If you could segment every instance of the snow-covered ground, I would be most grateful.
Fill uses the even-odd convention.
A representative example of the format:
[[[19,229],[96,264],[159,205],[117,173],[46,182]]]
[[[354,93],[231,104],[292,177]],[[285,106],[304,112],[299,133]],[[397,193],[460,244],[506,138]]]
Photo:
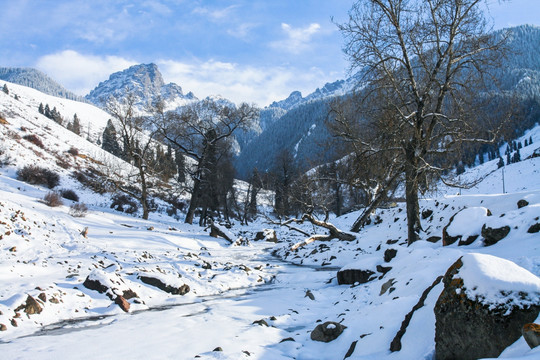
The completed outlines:
[[[444,284],[438,284],[430,291],[422,307],[415,312],[402,340],[402,350],[392,353],[389,346],[405,318],[425,290],[459,258],[464,257],[463,275],[473,293],[495,303],[501,291],[529,291],[533,302],[540,282],[540,232],[529,232],[530,227],[540,222],[540,157],[505,166],[505,194],[502,194],[502,171],[493,160],[462,174],[463,179],[486,178],[471,190],[439,189],[439,193],[421,201],[423,231],[421,240],[407,247],[404,203],[377,212],[353,242],[313,242],[295,252],[288,250],[304,236],[267,223],[262,217],[248,226],[235,225],[228,231],[251,241],[249,246],[232,246],[225,240],[210,237],[202,227],[186,225],[160,213],[152,213],[149,221],[110,210],[110,196],[94,194],[70,177],[71,170],[91,165],[102,150],[36,113],[38,104],[47,96],[10,84],[11,96],[0,93],[0,113],[8,124],[0,124],[2,159],[12,158],[0,171],[0,323],[6,326],[0,333],[0,355],[6,359],[86,359],[91,358],[184,359],[342,359],[355,343],[350,359],[434,359],[435,316],[433,309]],[[69,199],[62,206],[50,208],[40,200],[51,190],[16,180],[16,170],[27,164],[44,164],[61,174],[60,188],[72,188],[89,207],[86,217],[71,217]],[[347,327],[338,338],[328,343],[310,340],[311,331],[326,320],[340,323]],[[339,268],[370,270],[377,276],[366,284],[338,285],[336,276]],[[515,359],[540,359],[540,348],[530,350],[522,337],[500,356]],[[485,246],[481,233],[483,224],[492,228],[509,226],[509,235],[492,246]],[[155,278],[177,290],[188,284],[190,291],[183,295],[168,293],[142,280],[145,276]],[[540,127],[524,135],[534,143],[520,151],[524,160],[540,145]],[[449,235],[474,240],[468,245],[441,245],[444,227]],[[256,231],[275,228],[279,242],[254,241]],[[354,212],[330,221],[346,231],[359,214]],[[46,149],[39,149],[19,137],[24,133],[35,133],[42,139]],[[31,315],[21,307],[31,295],[43,310]],[[108,286],[105,294],[82,285],[88,277]],[[121,294],[131,306],[127,313],[114,301]],[[85,157],[65,155],[70,146],[76,146]],[[83,121],[86,113],[74,104],[73,110]],[[310,233],[316,232],[311,225],[298,225]],[[68,169],[58,165],[60,157],[68,163]],[[519,200],[526,200],[527,205],[518,209]],[[57,108],[69,101],[58,99]],[[129,290],[137,296],[128,298]]]

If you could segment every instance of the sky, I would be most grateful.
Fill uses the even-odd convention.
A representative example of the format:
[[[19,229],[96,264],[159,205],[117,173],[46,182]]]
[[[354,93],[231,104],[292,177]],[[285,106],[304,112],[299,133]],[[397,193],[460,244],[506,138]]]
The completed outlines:
[[[44,72],[68,89],[80,95],[85,95],[114,72],[123,70],[132,65],[144,63],[157,63],[166,83],[173,82],[181,86],[185,93],[192,91],[199,99],[209,95],[221,95],[238,103],[244,101],[264,106],[287,97],[292,91],[299,90],[304,96],[325,84],[346,77],[349,65],[342,51],[343,39],[334,22],[343,23],[354,0],[136,0],[0,0],[0,67],[34,67]],[[491,4],[488,16],[493,18],[495,29],[528,23],[540,26],[540,0],[512,0],[508,1],[488,0]]]

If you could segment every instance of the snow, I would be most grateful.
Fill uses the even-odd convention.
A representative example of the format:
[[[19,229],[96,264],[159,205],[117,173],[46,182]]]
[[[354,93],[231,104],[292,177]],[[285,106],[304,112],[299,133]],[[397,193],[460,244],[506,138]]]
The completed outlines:
[[[481,299],[482,303],[493,305],[516,306],[523,307],[529,305],[540,303],[540,279],[529,271],[517,265],[511,261],[494,256],[485,254],[470,253],[462,257],[463,266],[459,271],[459,277],[463,279],[467,296],[471,299]]]
[[[292,253],[289,247],[305,238],[301,235],[276,226],[261,217],[244,227],[236,223],[228,231],[232,237],[250,240],[250,246],[233,246],[223,239],[212,238],[201,227],[184,224],[162,212],[153,212],[148,220],[110,210],[111,194],[95,194],[70,176],[74,170],[97,166],[94,161],[106,156],[100,148],[37,113],[40,101],[56,107],[66,118],[74,113],[89,126],[95,139],[109,116],[93,106],[52,97],[9,83],[10,97],[0,92],[0,112],[9,124],[0,126],[0,160],[11,158],[0,170],[0,323],[7,326],[0,334],[0,352],[5,359],[95,358],[174,359],[320,359],[343,359],[352,342],[358,342],[351,359],[434,359],[435,316],[433,309],[444,284],[435,285],[425,300],[425,305],[414,313],[399,352],[391,353],[389,347],[404,318],[427,288],[460,257],[465,265],[459,270],[469,297],[481,297],[491,304],[500,304],[501,291],[521,305],[540,300],[540,233],[528,233],[529,228],[540,221],[540,157],[505,166],[506,194],[502,193],[502,169],[496,169],[496,162],[487,162],[459,176],[469,180],[486,177],[480,184],[459,194],[443,186],[419,202],[422,210],[433,210],[433,216],[422,220],[421,240],[407,247],[405,204],[375,211],[381,222],[373,222],[361,231],[354,242],[314,242]],[[64,205],[52,209],[40,201],[50,189],[17,181],[16,171],[26,164],[41,164],[61,174],[60,188],[73,189],[90,209],[86,217],[76,218],[69,215],[70,201],[64,199]],[[512,228],[508,236],[494,245],[485,247],[481,237],[469,246],[444,246],[424,240],[441,234],[453,215],[454,220],[447,230],[452,235],[480,235],[482,226]],[[392,270],[365,284],[337,285],[336,272],[341,268],[376,269],[379,264]],[[131,289],[138,297],[129,299],[130,310],[127,314],[106,295],[82,286],[87,277],[101,281],[118,294]],[[348,328],[335,340],[327,344],[310,340],[310,333],[319,324],[328,321],[339,322]],[[500,356],[511,359],[537,359],[540,349],[530,350],[521,338]],[[184,295],[172,295],[140,281],[140,275],[152,276],[171,286],[189,285],[191,291]],[[42,303],[42,313],[29,315],[18,309],[30,295]],[[339,229],[348,229],[361,212],[357,211],[329,220]],[[539,125],[523,136],[534,140],[533,145],[521,149],[523,160],[540,145]],[[254,240],[256,231],[274,230],[280,244]],[[18,137],[27,133],[38,134],[46,146],[43,150]],[[65,155],[70,146],[76,146],[85,157]],[[395,259],[384,261],[385,250],[398,250]],[[298,224],[305,232],[315,232],[311,224]],[[517,201],[528,200],[528,205],[518,210]],[[526,299],[518,298],[519,291],[528,293]],[[385,283],[392,284],[383,294],[381,288]],[[61,158],[69,168],[57,165]],[[253,323],[263,319],[269,326]],[[87,238],[80,234],[88,226]],[[236,183],[245,192],[246,184]],[[314,299],[305,295],[309,289]]]

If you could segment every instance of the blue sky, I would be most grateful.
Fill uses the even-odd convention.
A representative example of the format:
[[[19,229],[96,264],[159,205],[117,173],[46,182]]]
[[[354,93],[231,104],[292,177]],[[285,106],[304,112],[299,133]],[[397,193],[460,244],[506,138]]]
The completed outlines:
[[[284,99],[291,91],[300,90],[305,95],[328,82],[345,78],[348,65],[341,51],[343,39],[331,19],[344,22],[354,0],[223,0],[201,1],[177,0],[144,0],[138,1],[102,0],[0,0],[1,17],[0,24],[0,66],[35,67],[43,71],[72,91],[84,95],[115,71],[122,70],[134,64],[154,62],[158,65],[166,82],[176,82],[186,91],[193,91],[198,98],[217,93],[236,102],[249,101],[264,107],[274,100]],[[540,0],[512,0],[499,4],[498,0],[489,0],[492,4],[490,14],[494,19],[496,28],[528,23],[540,25]]]

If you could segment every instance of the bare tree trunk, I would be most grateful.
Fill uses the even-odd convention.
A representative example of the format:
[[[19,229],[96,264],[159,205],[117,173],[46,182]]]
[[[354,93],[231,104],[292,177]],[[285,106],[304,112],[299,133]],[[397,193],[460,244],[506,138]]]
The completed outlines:
[[[418,158],[414,155],[414,146],[410,146],[406,149],[405,180],[406,201],[407,219],[408,245],[410,245],[419,239],[419,234],[421,230],[421,225],[419,211],[418,188]]]
[[[196,209],[198,205],[198,200],[200,189],[200,181],[198,178],[194,178],[194,185],[187,214],[186,213],[185,223],[189,224],[193,224],[194,214]]]
[[[380,204],[384,200],[386,193],[385,189],[381,190],[383,191],[378,192],[375,196],[373,200],[364,211],[360,217],[354,222],[351,228],[351,232],[359,232],[362,227],[366,224],[371,214]]]

